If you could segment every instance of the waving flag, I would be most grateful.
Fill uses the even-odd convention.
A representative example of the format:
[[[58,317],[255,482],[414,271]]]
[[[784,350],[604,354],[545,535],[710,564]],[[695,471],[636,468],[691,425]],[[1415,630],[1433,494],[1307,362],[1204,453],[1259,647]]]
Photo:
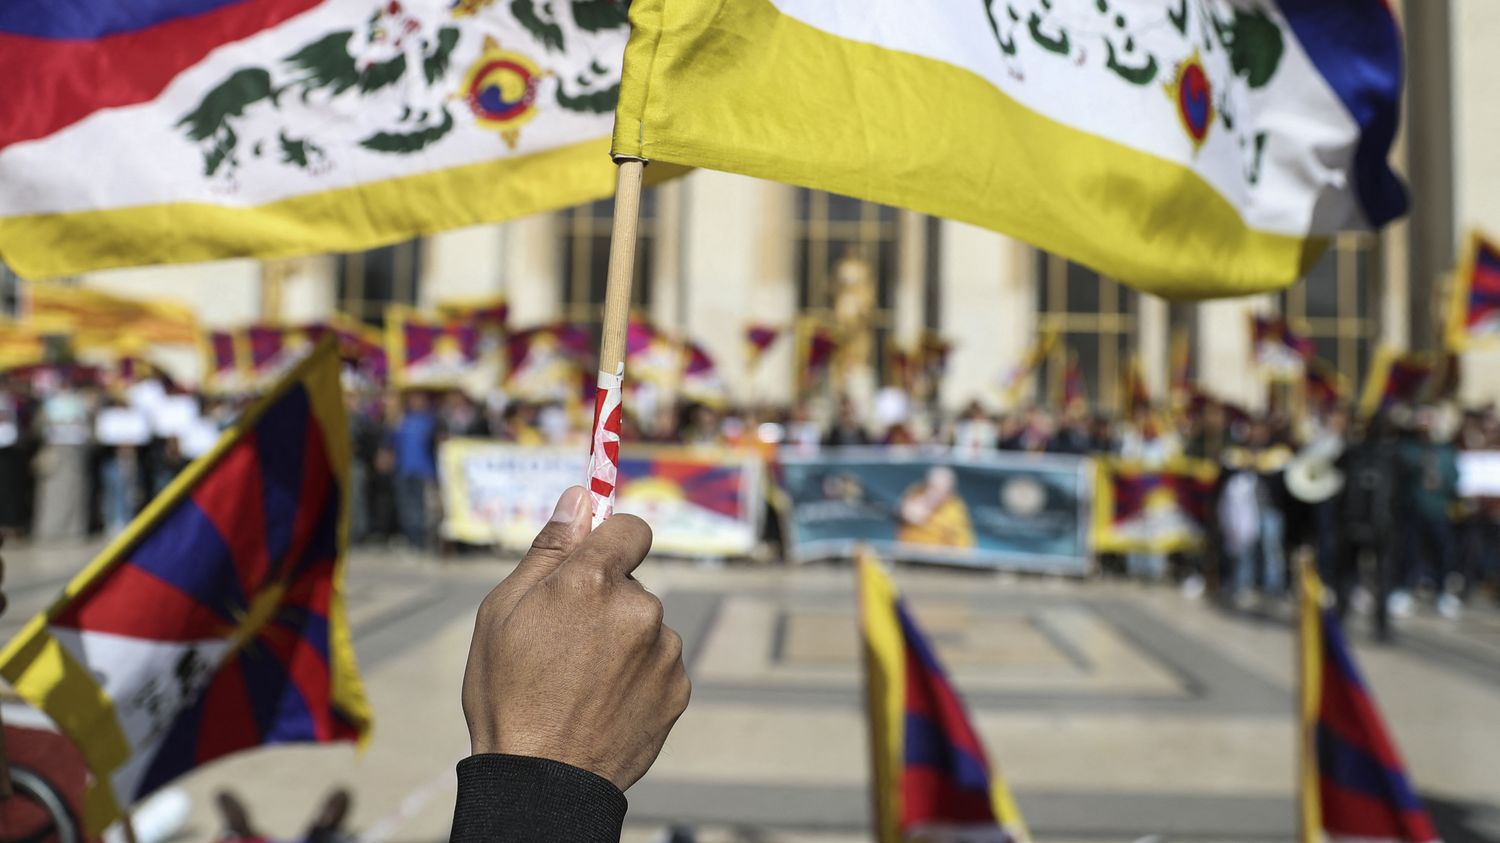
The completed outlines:
[[[1180,459],[1159,467],[1147,467],[1120,459],[1096,459],[1093,543],[1097,551],[1118,553],[1141,552],[1166,553],[1198,549],[1206,539],[1212,515],[1210,509],[1219,468],[1207,460]]]
[[[214,330],[202,332],[200,340],[204,361],[203,391],[211,393],[235,393],[246,387],[244,337],[242,331]]]
[[[962,702],[937,659],[936,654],[878,561],[866,553],[857,560],[860,613],[875,795],[875,839],[879,842],[970,840],[997,843],[1030,840],[1024,822],[999,771],[992,769]]]
[[[1366,380],[1360,402],[1360,414],[1367,416],[1384,411],[1397,404],[1413,404],[1439,397],[1448,378],[1442,370],[1446,368],[1451,374],[1453,361],[1440,355],[1429,353],[1402,353],[1383,346],[1377,352]]]
[[[313,347],[311,337],[301,328],[276,325],[259,324],[248,326],[245,330],[245,342],[247,351],[248,373],[251,384],[260,387],[276,382],[308,355]]]
[[[1088,403],[1087,386],[1083,370],[1075,353],[1070,352],[1067,358],[1062,377],[1062,406],[1064,410],[1068,410],[1086,407]]]
[[[334,337],[347,373],[352,373],[370,385],[385,385],[389,373],[388,356],[381,332],[345,314],[339,313],[328,319],[303,327],[302,331],[312,342],[319,342],[326,334]]]
[[[650,383],[661,388],[676,388],[681,377],[684,364],[684,350],[681,343],[649,323],[632,318],[627,325],[626,348],[626,365],[632,376],[632,382]]]
[[[603,0],[438,0],[214,0],[37,2],[0,3],[0,78],[10,80],[0,130],[0,259],[27,277],[56,276],[114,266],[363,249],[446,228],[493,222],[609,196],[616,174],[606,154],[627,31],[624,4]]]
[[[714,407],[724,408],[728,401],[728,391],[727,386],[720,375],[712,358],[700,344],[686,341],[683,346],[684,358],[680,386],[680,391],[684,398]]]
[[[1500,246],[1475,231],[1470,237],[1466,255],[1461,263],[1455,278],[1448,332],[1449,348],[1460,350],[1478,345],[1493,344],[1500,336]]]
[[[438,303],[435,308],[440,315],[474,323],[484,331],[503,332],[508,325],[509,313],[509,304],[504,295],[485,299],[448,301]]]
[[[1032,382],[1034,375],[1051,355],[1058,342],[1059,334],[1055,328],[1049,327],[1040,331],[1036,339],[1017,364],[1007,373],[1002,383],[1008,401],[1013,405],[1022,403],[1024,389]]]
[[[1323,587],[1311,563],[1300,565],[1299,627],[1301,648],[1300,667],[1300,809],[1302,843],[1354,843],[1432,843],[1439,840],[1428,814],[1408,782],[1402,762],[1342,634],[1337,616],[1323,605]]]
[[[454,387],[473,377],[480,366],[482,353],[480,331],[476,326],[453,319],[423,315],[405,306],[393,305],[386,310],[386,342],[391,381],[402,388]],[[498,347],[491,366],[498,366]],[[498,368],[492,372],[498,377]]]
[[[1251,356],[1254,363],[1266,377],[1278,380],[1293,380],[1302,376],[1307,362],[1316,352],[1311,340],[1292,331],[1283,317],[1255,313],[1251,318]]]
[[[143,299],[112,294],[101,290],[56,282],[31,282],[23,285],[20,306],[22,318],[41,329],[68,332],[75,348],[82,349],[113,346],[122,334],[129,334],[149,344],[171,344],[192,345],[197,342],[199,329],[193,309],[178,302],[160,299]],[[0,151],[0,198],[10,188],[4,184],[3,151]],[[0,251],[4,248],[3,236],[5,220],[0,217]],[[85,244],[70,244],[59,249],[84,248]],[[0,55],[0,67],[7,57]],[[0,37],[0,53],[5,41]]]
[[[238,750],[269,744],[358,740],[370,725],[340,591],[347,526],[349,449],[335,348],[328,341],[242,416],[209,453],[191,465],[37,617],[0,652],[0,673],[23,698],[48,715],[82,751],[94,778],[86,800],[86,825],[95,835],[133,802],[200,765]]]
[[[584,388],[589,398],[593,397],[595,386],[590,374],[592,351],[588,333],[580,327],[563,323],[556,323],[514,332],[506,339],[507,360],[506,387],[515,394],[529,400],[559,400],[570,402],[578,400],[580,379],[587,379]]]
[[[1336,407],[1343,403],[1348,391],[1344,377],[1329,363],[1319,358],[1314,358],[1308,361],[1303,378],[1304,402],[1309,409],[1325,411]]]
[[[615,154],[742,173],[948,217],[1001,231],[1147,291],[1179,297],[1242,294],[1285,286],[1298,279],[1330,235],[1349,228],[1377,227],[1405,212],[1405,191],[1387,165],[1403,81],[1401,34],[1385,0],[1266,0],[1250,3],[975,0],[963,3],[848,0],[635,0],[614,135]]]
[[[759,362],[763,355],[779,338],[783,332],[781,328],[763,324],[753,324],[746,327],[746,353],[747,369],[753,370]]]
[[[838,346],[832,327],[813,317],[803,317],[798,320],[795,339],[797,344],[795,356],[796,376],[800,389],[805,391],[827,374]]]

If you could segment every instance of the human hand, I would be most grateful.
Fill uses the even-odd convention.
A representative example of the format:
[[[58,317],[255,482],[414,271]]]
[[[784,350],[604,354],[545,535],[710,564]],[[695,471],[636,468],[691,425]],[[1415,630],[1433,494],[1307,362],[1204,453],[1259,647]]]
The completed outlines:
[[[517,568],[486,597],[479,610],[463,685],[462,700],[474,754],[501,753],[551,759],[595,773],[625,790],[641,778],[654,762],[672,726],[686,708],[691,690],[682,659],[682,639],[663,623],[662,603],[628,575],[643,561],[651,546],[651,529],[635,516],[615,515],[591,533],[589,497],[580,486],[564,492],[553,515]]]

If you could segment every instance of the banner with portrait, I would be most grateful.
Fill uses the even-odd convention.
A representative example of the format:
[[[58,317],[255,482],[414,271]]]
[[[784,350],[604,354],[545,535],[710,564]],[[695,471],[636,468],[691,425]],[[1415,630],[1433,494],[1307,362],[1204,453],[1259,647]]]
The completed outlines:
[[[851,557],[861,544],[888,558],[1051,573],[1086,574],[1090,566],[1089,522],[1090,476],[1087,459],[1065,456],[1008,454],[969,455],[945,450],[900,450],[858,447],[824,449],[810,454],[783,450],[780,461],[782,487],[787,498],[788,555],[799,561]]]
[[[649,522],[654,532],[653,551],[664,555],[722,558],[750,555],[758,541],[764,505],[763,464],[757,453],[722,449],[627,447],[621,450],[618,512],[634,514]],[[454,439],[442,443],[438,459],[444,511],[443,535],[454,540],[524,550],[547,521],[559,496],[569,486],[581,484],[586,476],[588,454],[580,448],[523,446],[480,439]]]

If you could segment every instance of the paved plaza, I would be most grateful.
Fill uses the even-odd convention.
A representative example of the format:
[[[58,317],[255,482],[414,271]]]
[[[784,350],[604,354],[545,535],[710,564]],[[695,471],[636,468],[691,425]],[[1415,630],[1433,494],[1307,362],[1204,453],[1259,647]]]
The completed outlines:
[[[1035,835],[1040,841],[1131,840],[1156,833],[1171,841],[1283,841],[1293,837],[1293,649],[1284,606],[1253,613],[1228,613],[1162,585],[1010,577],[982,572],[902,567],[896,576],[972,709],[993,761],[1002,768]],[[638,574],[665,602],[668,622],[682,633],[695,697],[651,773],[629,793],[628,841],[646,843],[672,822],[693,825],[704,843],[868,840],[868,773],[851,571],[845,567],[708,567],[653,559]],[[290,747],[253,752],[212,765],[183,782],[195,801],[188,839],[208,840],[216,830],[210,795],[227,784],[241,794],[265,829],[279,836],[294,834],[327,789],[345,783],[355,792],[354,826],[368,843],[429,843],[446,839],[454,793],[453,764],[467,752],[459,690],[475,607],[510,565],[481,556],[441,561],[392,552],[360,552],[349,565],[348,601],[360,662],[377,721],[367,748]],[[1401,623],[1396,647],[1375,646],[1359,621],[1351,637],[1415,779],[1447,841],[1500,840],[1500,613],[1478,607],[1454,622],[1420,614]],[[7,638],[51,598],[92,546],[8,549],[6,587],[13,605],[0,624]]]

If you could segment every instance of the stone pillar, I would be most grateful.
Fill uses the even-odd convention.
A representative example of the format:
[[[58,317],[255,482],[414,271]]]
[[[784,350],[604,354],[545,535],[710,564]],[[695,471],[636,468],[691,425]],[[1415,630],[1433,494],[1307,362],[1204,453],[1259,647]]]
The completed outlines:
[[[1408,159],[1408,176],[1411,192],[1409,271],[1409,301],[1415,305],[1406,309],[1412,348],[1435,349],[1441,345],[1440,316],[1445,275],[1453,268],[1457,243],[1454,194],[1453,44],[1449,3],[1426,0],[1408,0],[1404,5],[1404,24],[1407,53],[1407,96],[1405,101]],[[1481,74],[1491,80],[1494,74],[1487,70]]]
[[[511,324],[524,328],[557,319],[562,311],[563,286],[559,238],[558,218],[550,213],[508,222],[501,227],[500,246],[503,287],[509,303]]]
[[[1250,347],[1251,337],[1250,324],[1252,313],[1272,311],[1275,305],[1274,295],[1266,295],[1204,302],[1198,305],[1198,341],[1196,351],[1199,363],[1197,370],[1199,384],[1210,394],[1254,410],[1264,406],[1266,394],[1265,384],[1251,364]]]
[[[1035,337],[1035,280],[1029,270],[1030,247],[995,233],[963,223],[944,221],[940,237],[940,333],[954,343],[942,389],[941,402],[945,410],[956,410],[976,398],[998,407],[1000,378],[1024,353]]]
[[[505,270],[501,228],[495,225],[482,225],[439,233],[426,238],[424,246],[423,272],[419,282],[417,301],[419,306],[429,308],[443,301],[485,298],[502,294]]]
[[[1170,319],[1168,301],[1148,293],[1139,296],[1139,308],[1137,322],[1137,345],[1142,373],[1150,395],[1157,401],[1163,401],[1168,394],[1169,374]]]

